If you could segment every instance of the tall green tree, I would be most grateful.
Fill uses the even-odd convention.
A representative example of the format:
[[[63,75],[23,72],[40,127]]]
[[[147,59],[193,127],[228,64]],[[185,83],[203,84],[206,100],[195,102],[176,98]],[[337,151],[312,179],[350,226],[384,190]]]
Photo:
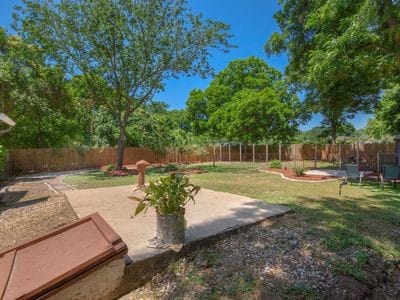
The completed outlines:
[[[286,71],[289,81],[294,84],[298,90],[306,91],[305,101],[313,112],[319,112],[323,115],[325,124],[329,125],[332,137],[335,141],[340,124],[354,117],[356,113],[360,111],[371,112],[378,100],[380,91],[389,77],[393,78],[398,71],[399,37],[398,31],[399,5],[397,1],[383,0],[378,1],[364,0],[323,1],[315,0],[281,0],[281,10],[275,14],[275,18],[282,32],[272,34],[265,47],[266,52],[272,54],[287,51],[289,59],[289,64]]]
[[[136,114],[132,115],[129,121],[127,129],[128,143],[129,146],[139,146],[146,147],[153,150],[154,152],[162,154],[173,144],[172,130],[174,129],[168,119],[167,112],[167,105],[160,102],[149,105],[143,106],[139,108]]]
[[[376,119],[369,124],[369,130],[376,136],[387,134],[391,135],[395,135],[400,133],[400,84],[394,84],[384,91],[382,98],[376,110]]]
[[[47,65],[41,50],[35,46],[24,42],[19,37],[7,34],[4,29],[0,29],[0,111],[5,113],[16,121],[16,125],[9,134],[2,136],[2,143],[9,148],[36,148],[59,147],[69,145],[78,138],[81,133],[79,123],[74,116],[76,112],[73,101],[69,96],[63,71],[56,66]]]
[[[303,116],[301,112],[299,100],[296,95],[290,92],[279,71],[269,66],[261,59],[254,57],[232,61],[226,68],[218,74],[207,89],[203,91],[197,89],[192,91],[187,102],[187,110],[195,133],[208,135],[213,139],[247,142],[268,141],[284,141],[293,137],[299,121]]]
[[[364,129],[363,129],[365,134],[370,138],[368,139],[378,142],[387,142],[385,143],[393,142],[393,138],[394,138],[393,134],[391,134],[386,125],[384,122],[376,118],[372,118],[368,120],[366,125]]]
[[[48,55],[48,59],[59,63],[71,75],[81,74],[92,94],[92,98],[102,104],[117,121],[119,132],[118,142],[117,169],[122,168],[124,147],[126,143],[126,130],[130,116],[143,104],[151,100],[156,92],[163,90],[165,79],[183,74],[198,74],[202,76],[208,76],[213,68],[207,63],[211,48],[216,48],[224,51],[228,50],[228,26],[223,23],[203,18],[199,15],[193,14],[187,7],[186,0],[102,0],[92,1],[78,0],[74,1],[70,0],[55,1],[51,0],[23,0],[24,5],[16,16],[16,28],[24,38],[42,47]]]
[[[298,132],[296,139],[295,138],[296,143],[314,144],[325,144],[332,143],[333,139],[331,135],[331,131],[329,127],[323,125],[319,126],[316,126],[308,130]],[[350,123],[342,123],[338,129],[337,133],[339,138],[341,142],[346,142],[353,139],[356,140],[357,136],[357,132],[354,126]]]

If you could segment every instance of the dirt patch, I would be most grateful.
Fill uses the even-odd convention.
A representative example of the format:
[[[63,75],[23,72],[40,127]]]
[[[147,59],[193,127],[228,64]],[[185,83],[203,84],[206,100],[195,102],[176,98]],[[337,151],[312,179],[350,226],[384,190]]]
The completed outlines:
[[[265,169],[265,171],[278,173],[283,175],[287,178],[298,180],[313,181],[320,181],[333,179],[340,178],[335,176],[317,175],[306,174],[302,176],[296,176],[294,170],[290,169],[275,169],[267,168],[269,169]]]
[[[50,189],[46,183],[40,180],[23,181],[19,181],[8,184],[8,190],[0,203],[0,251],[20,243],[28,241],[36,237],[77,219],[76,215],[65,196]]]

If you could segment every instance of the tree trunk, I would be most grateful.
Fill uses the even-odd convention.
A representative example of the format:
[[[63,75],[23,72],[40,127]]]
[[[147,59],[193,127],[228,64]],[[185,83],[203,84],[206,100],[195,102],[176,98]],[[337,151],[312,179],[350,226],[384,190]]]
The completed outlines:
[[[213,145],[213,149],[212,162],[212,166],[215,167],[215,145]]]
[[[120,134],[117,146],[117,156],[116,169],[118,170],[122,170],[123,164],[124,151],[126,143],[126,137],[125,130],[126,126],[120,126]]]
[[[336,122],[332,122],[331,126],[332,134],[332,144],[336,144],[337,136],[337,124]]]
[[[379,10],[378,12],[384,29],[391,29],[395,28],[398,24],[398,20],[395,13],[395,8],[392,0],[382,0],[380,4]]]

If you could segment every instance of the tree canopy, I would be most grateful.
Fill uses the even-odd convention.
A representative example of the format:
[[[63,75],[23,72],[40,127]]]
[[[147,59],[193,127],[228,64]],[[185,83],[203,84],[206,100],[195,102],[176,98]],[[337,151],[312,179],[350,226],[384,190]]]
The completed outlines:
[[[78,139],[81,133],[79,124],[72,116],[76,113],[73,100],[68,96],[64,74],[57,66],[49,66],[45,64],[44,56],[41,50],[35,46],[24,42],[19,37],[7,34],[4,30],[0,28],[0,85],[1,89],[0,98],[1,111],[7,114],[16,121],[16,125],[10,133],[2,137],[3,144],[9,148],[36,148],[59,147]]]
[[[323,115],[325,124],[329,124],[333,139],[337,136],[338,125],[353,117],[359,111],[371,112],[378,100],[380,91],[387,81],[398,73],[398,31],[399,3],[391,1],[350,0],[342,1],[333,1],[303,0],[299,1],[289,0],[282,0],[281,5],[281,10],[274,15],[282,32],[272,34],[264,49],[270,54],[287,51],[289,56],[289,64],[286,70],[288,80],[296,86],[298,90],[306,91],[305,101],[313,112],[319,112]]]
[[[118,146],[117,166],[121,168],[124,146],[144,146],[161,153],[170,147],[182,150],[209,142],[226,141],[250,143],[303,141],[316,142],[347,141],[353,139],[382,140],[400,132],[400,90],[398,82],[400,73],[400,2],[389,0],[376,1],[366,0],[321,1],[317,0],[280,0],[281,9],[274,15],[281,30],[271,36],[264,47],[268,54],[287,52],[289,61],[284,75],[259,58],[252,57],[231,61],[227,67],[216,75],[205,90],[195,89],[190,92],[185,110],[169,110],[167,104],[153,100],[154,95],[163,89],[168,78],[184,75],[215,76],[208,59],[214,49],[229,51],[229,25],[192,13],[185,0],[103,0],[95,1],[73,0],[23,0],[15,15],[14,27],[16,34],[12,36],[0,27],[0,109],[18,122],[15,128],[1,139],[7,148],[29,148],[77,146]],[[362,131],[353,129],[349,122],[359,111],[372,112],[374,108],[376,115]],[[311,113],[320,113],[324,117],[321,125],[307,132],[299,134],[298,125],[308,120]],[[297,95],[305,96],[301,102]]]
[[[370,121],[369,128],[371,132],[376,136],[382,136],[385,134],[395,135],[400,133],[400,84],[397,83],[392,85],[384,91],[382,98],[376,110],[376,118],[374,121]]]
[[[94,100],[102,104],[116,121],[119,129],[117,167],[121,169],[123,161],[123,153],[126,142],[126,130],[130,115],[143,104],[150,101],[155,93],[163,89],[165,79],[183,74],[198,74],[202,76],[210,75],[212,68],[208,62],[210,48],[216,48],[224,51],[228,50],[228,25],[193,14],[188,8],[184,0],[141,0],[137,1],[123,0],[75,1],[23,0],[24,5],[16,16],[16,27],[22,37],[42,48],[47,55],[47,59],[60,65],[70,75],[81,75]]]
[[[300,103],[296,95],[289,92],[288,87],[283,80],[282,75],[279,71],[269,66],[261,59],[254,57],[232,61],[225,69],[218,74],[205,91],[196,89],[191,92],[187,103],[188,113],[192,122],[193,130],[198,134],[205,134],[215,139],[246,142],[269,141],[284,141],[290,138],[296,130],[301,114]]]

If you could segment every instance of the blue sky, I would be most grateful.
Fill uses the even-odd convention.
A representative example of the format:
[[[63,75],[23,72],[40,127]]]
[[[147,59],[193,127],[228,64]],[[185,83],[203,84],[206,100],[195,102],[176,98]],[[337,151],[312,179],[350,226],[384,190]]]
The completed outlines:
[[[215,19],[226,23],[230,25],[233,36],[231,43],[237,46],[228,53],[213,51],[210,60],[211,65],[218,71],[224,69],[231,60],[249,57],[253,55],[264,59],[267,63],[283,72],[287,63],[287,59],[286,55],[273,56],[268,57],[263,50],[264,45],[271,33],[278,30],[278,28],[272,15],[280,8],[276,0],[188,0],[190,6],[194,12],[201,12],[205,17]],[[195,88],[205,89],[212,79],[210,78],[204,79],[197,77],[182,77],[178,79],[173,79],[166,81],[166,87],[164,91],[156,95],[155,99],[169,104],[171,108],[184,108],[189,92]],[[0,26],[5,27],[10,30],[10,24],[12,21],[12,7],[22,2],[18,0],[1,0],[0,9]],[[363,114],[358,114],[352,122],[356,128],[360,128],[364,126],[370,116]],[[310,122],[302,127],[303,131],[319,124],[321,120],[320,116],[316,115]]]

